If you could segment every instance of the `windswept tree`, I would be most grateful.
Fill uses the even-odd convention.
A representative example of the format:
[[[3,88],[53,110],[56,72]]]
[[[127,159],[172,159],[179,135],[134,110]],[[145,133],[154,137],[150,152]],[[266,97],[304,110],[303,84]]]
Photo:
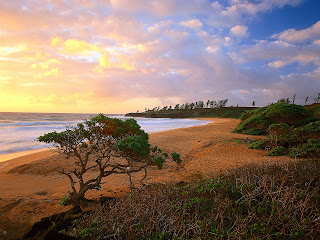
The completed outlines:
[[[220,108],[225,107],[228,101],[228,99],[224,99],[226,100],[221,100],[217,103],[217,107]]]
[[[131,175],[136,172],[145,171],[145,177],[140,181],[143,181],[147,174],[147,167],[151,165],[157,165],[160,170],[165,159],[170,157],[161,151],[152,151],[148,142],[148,134],[143,131],[134,119],[123,120],[109,118],[100,114],[75,126],[68,126],[63,132],[51,132],[39,137],[38,141],[52,144],[58,149],[59,153],[65,156],[70,161],[75,163],[73,170],[61,169],[60,173],[64,174],[70,179],[71,189],[69,193],[69,202],[75,204],[85,201],[85,193],[89,190],[101,188],[103,178],[113,174],[124,174],[128,175],[130,182],[130,186],[133,187]],[[181,161],[174,155],[177,158],[171,158],[178,163]]]
[[[209,99],[206,103],[206,107],[209,108],[210,104],[210,100]]]
[[[305,101],[305,105],[307,105],[307,104],[309,97],[310,96],[306,97]]]

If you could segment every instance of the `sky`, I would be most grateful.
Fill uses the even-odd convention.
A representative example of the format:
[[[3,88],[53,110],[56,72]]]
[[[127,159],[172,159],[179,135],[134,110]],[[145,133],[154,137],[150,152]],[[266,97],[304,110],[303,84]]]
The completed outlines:
[[[296,103],[303,104],[308,96],[310,105],[320,90],[320,1],[315,0],[107,0],[0,0],[0,112],[34,112],[123,113],[179,103],[212,100],[229,99],[228,105],[251,106],[253,100],[259,107],[296,94]]]

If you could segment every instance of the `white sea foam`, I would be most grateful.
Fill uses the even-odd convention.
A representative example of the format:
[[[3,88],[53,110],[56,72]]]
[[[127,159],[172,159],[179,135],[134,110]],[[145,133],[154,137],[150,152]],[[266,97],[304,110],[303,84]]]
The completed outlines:
[[[63,130],[68,125],[75,125],[92,116],[89,114],[70,114],[22,113],[0,113],[0,154],[6,154],[49,147],[47,145],[36,141],[37,137],[49,132]],[[135,118],[142,129],[148,133],[152,133],[165,131],[180,128],[184,128],[199,125],[203,125],[210,122],[206,121],[194,119],[180,119],[158,118]],[[127,119],[129,118],[119,115],[109,115],[109,117],[116,117],[122,119]]]

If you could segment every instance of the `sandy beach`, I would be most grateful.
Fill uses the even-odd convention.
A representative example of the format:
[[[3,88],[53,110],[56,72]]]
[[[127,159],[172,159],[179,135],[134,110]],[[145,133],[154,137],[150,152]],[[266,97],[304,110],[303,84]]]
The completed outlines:
[[[259,163],[271,161],[284,161],[289,157],[270,157],[266,156],[266,152],[262,150],[249,150],[247,144],[241,144],[236,140],[242,140],[248,137],[251,139],[261,139],[264,137],[258,136],[252,136],[230,133],[241,121],[235,119],[211,118],[205,120],[215,121],[209,124],[195,127],[172,130],[164,132],[150,134],[150,144],[158,146],[167,152],[175,152],[180,153],[183,161],[182,166],[178,169],[174,163],[169,162],[164,165],[164,169],[160,171],[153,167],[149,169],[148,176],[145,183],[158,182],[176,182],[187,178],[195,173],[200,173],[207,175],[253,163]],[[54,151],[48,150],[19,157],[8,161],[0,162],[0,223],[4,221],[19,221],[32,223],[39,220],[43,217],[59,212],[67,210],[69,207],[63,207],[58,204],[60,198],[66,195],[69,189],[69,180],[57,172],[58,166],[66,168],[72,168],[74,163],[63,158]],[[126,176],[117,175],[107,177],[101,191],[92,191],[85,195],[89,198],[97,198],[101,195],[112,196],[119,196],[125,194],[128,190],[129,184]],[[134,179],[138,182],[143,174],[135,174]],[[0,232],[4,231],[5,227],[0,224]]]

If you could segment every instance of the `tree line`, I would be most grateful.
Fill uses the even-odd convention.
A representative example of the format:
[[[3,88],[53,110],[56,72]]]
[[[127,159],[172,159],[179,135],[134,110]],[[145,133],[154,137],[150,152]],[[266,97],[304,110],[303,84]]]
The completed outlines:
[[[228,99],[223,99],[225,100],[214,101],[216,100],[207,100],[206,102],[201,100],[202,101],[190,102],[192,103],[177,104],[174,106],[168,106],[168,105],[161,108],[160,106],[155,107],[150,109],[151,108],[145,108],[145,112],[168,111],[166,110],[190,109],[194,109],[209,108],[219,108],[226,107],[226,105],[228,101]]]

